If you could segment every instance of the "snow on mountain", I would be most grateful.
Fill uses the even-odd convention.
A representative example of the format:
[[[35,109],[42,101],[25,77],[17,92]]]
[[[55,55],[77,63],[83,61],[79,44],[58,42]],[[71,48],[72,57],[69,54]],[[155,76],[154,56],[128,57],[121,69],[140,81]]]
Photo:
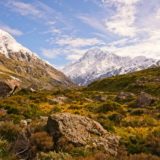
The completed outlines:
[[[19,55],[21,57],[18,57],[22,59],[20,60],[24,60],[28,59],[29,55],[30,56],[35,59],[38,57],[35,53],[31,52],[31,51],[20,44],[8,33],[5,31],[0,29],[0,50],[1,54],[4,54],[7,58],[11,58],[15,52],[16,54],[17,52],[17,57],[19,53]]]
[[[63,69],[64,73],[70,77],[74,82],[80,85],[86,85],[99,78],[115,76],[116,75],[125,74],[131,72],[137,71],[148,68],[155,64],[158,61],[150,58],[147,58],[143,56],[139,56],[134,58],[126,57],[122,57],[112,53],[101,51],[103,50],[97,49],[93,49],[86,52],[84,56],[74,63],[67,66]]]
[[[0,29],[0,81],[7,81],[11,79],[14,80],[21,82],[21,86],[24,87],[32,86],[36,86],[35,88],[47,89],[51,89],[54,87],[67,87],[74,84],[62,73],[54,68],[49,64],[40,58],[34,53],[20,44],[8,33]]]

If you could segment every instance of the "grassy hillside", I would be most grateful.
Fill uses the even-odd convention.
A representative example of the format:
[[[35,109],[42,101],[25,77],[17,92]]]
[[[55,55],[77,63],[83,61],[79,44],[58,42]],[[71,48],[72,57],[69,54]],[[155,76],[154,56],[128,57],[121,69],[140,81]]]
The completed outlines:
[[[87,90],[105,91],[114,92],[124,91],[128,91],[136,93],[143,91],[156,95],[160,95],[160,67],[156,68],[152,68],[137,72],[124,75],[117,76],[109,78],[101,79],[103,80],[98,80],[90,84],[87,88]]]
[[[130,74],[114,77],[97,81],[93,83],[84,89],[47,91],[33,92],[23,90],[10,97],[5,98],[0,100],[0,159],[8,160],[19,159],[22,157],[17,157],[13,149],[17,141],[19,134],[24,132],[24,129],[20,120],[30,121],[28,126],[29,130],[28,140],[30,143],[30,152],[24,153],[28,155],[32,153],[32,157],[37,157],[41,160],[50,160],[54,159],[59,160],[98,160],[96,159],[106,160],[103,153],[95,150],[88,150],[85,148],[69,148],[67,153],[58,153],[54,152],[53,148],[46,148],[52,144],[51,139],[47,134],[45,126],[47,117],[52,113],[67,112],[89,117],[99,122],[106,130],[119,136],[120,138],[120,146],[117,157],[111,157],[107,159],[112,160],[160,160],[160,76],[160,68],[154,68]]]

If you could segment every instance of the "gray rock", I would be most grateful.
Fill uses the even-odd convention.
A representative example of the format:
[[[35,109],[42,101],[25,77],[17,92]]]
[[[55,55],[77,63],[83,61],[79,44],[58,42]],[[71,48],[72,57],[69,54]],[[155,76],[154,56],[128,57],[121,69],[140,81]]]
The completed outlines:
[[[137,106],[140,107],[149,106],[155,101],[154,97],[151,96],[151,95],[144,92],[141,92],[138,98],[137,99]]]
[[[72,114],[68,113],[60,113],[58,114],[53,114],[48,118],[47,127],[49,134],[53,136],[54,141],[56,150],[59,151],[65,151],[67,150],[67,146],[73,145],[75,147],[84,147],[97,149],[105,152],[108,154],[115,155],[117,154],[117,150],[119,143],[119,138],[116,136],[108,132],[97,122],[87,117]]]
[[[132,93],[126,92],[121,92],[117,95],[116,99],[119,100],[129,100],[134,98],[136,96]]]
[[[8,84],[4,82],[0,82],[0,97],[6,97],[12,90],[12,89]]]

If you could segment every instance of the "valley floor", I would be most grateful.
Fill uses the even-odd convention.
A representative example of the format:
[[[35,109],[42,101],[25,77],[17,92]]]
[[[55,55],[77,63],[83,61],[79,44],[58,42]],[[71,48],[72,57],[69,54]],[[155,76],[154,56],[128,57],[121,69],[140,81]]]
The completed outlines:
[[[0,159],[5,160],[27,159],[48,160],[101,160],[156,160],[160,159],[160,94],[158,90],[154,91],[154,88],[151,89],[151,84],[158,88],[160,83],[158,82],[159,73],[157,77],[154,76],[155,81],[151,80],[151,74],[147,74],[150,78],[148,82],[150,90],[138,90],[138,92],[130,90],[112,90],[106,89],[100,90],[92,89],[94,88],[93,84],[86,89],[86,88],[71,90],[42,91],[34,92],[23,90],[10,97],[4,98],[0,100]],[[52,114],[63,113],[67,113],[65,112],[77,115],[82,115],[93,119],[101,124],[109,132],[120,137],[120,144],[117,152],[117,156],[111,157],[113,156],[108,157],[100,150],[91,150],[81,147],[71,147],[65,152],[56,152],[52,147],[54,142],[51,136],[47,133],[46,126],[48,116]],[[145,78],[141,76],[141,81],[147,82]],[[16,141],[22,136],[23,140]],[[140,72],[136,74],[142,74]],[[129,84],[133,84],[130,81]],[[14,146],[20,146],[18,148]]]

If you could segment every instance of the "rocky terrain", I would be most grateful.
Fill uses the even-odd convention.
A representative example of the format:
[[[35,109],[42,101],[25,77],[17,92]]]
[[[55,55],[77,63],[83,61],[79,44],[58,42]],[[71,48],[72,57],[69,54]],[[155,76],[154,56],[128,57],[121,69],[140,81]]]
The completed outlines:
[[[2,30],[0,30],[0,81],[3,82],[2,84],[6,83],[6,85],[10,86],[11,89],[14,90],[14,87],[21,88],[28,88],[33,90],[40,89],[47,89],[47,90],[56,88],[57,87],[69,87],[73,85],[73,84],[64,74],[57,70],[47,63],[41,59],[34,53],[17,42],[16,41],[11,35],[6,32]]]
[[[67,113],[63,113],[59,114],[54,114],[50,116],[48,120],[47,127],[49,132],[53,137],[55,144],[55,149],[60,151],[66,151],[68,150],[68,146],[70,146],[70,148],[79,147],[83,147],[97,150],[101,148],[106,154],[110,154],[114,156],[116,156],[119,142],[119,138],[112,134],[111,134],[104,129],[99,123],[93,120],[86,117]]]
[[[30,160],[99,160],[106,160],[110,159],[117,160],[160,160],[160,134],[160,80],[160,68],[157,67],[137,72],[96,81],[91,84],[87,87],[72,89],[43,90],[32,91],[23,89],[8,97],[1,99],[0,104],[0,159],[5,160],[17,160],[21,159]],[[4,85],[5,89],[10,91],[9,86]]]

